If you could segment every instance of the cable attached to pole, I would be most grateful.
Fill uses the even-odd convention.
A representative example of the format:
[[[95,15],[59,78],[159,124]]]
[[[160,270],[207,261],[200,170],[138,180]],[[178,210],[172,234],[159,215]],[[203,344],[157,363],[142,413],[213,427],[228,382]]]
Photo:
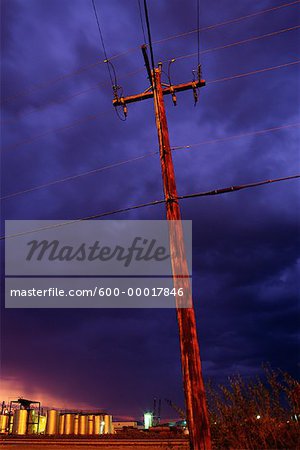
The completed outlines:
[[[104,41],[103,36],[101,29],[97,11],[95,3],[95,0],[91,0],[92,2],[94,12],[98,28],[101,44],[102,46],[105,59],[104,62],[107,63],[108,63],[109,60],[107,54]],[[109,76],[111,81],[112,87],[114,84],[113,77],[111,71],[110,66],[107,64]]]
[[[141,1],[139,0],[138,1],[139,12],[141,25],[144,40],[144,44],[147,44],[147,42],[145,30],[144,25],[142,12]]]
[[[152,40],[151,35],[150,22],[149,17],[147,4],[147,0],[144,0],[144,6],[146,22],[147,27],[148,37],[150,51],[151,63],[153,72],[155,69],[155,64],[153,50]]]
[[[107,66],[108,72],[110,79],[112,88],[115,98],[119,98],[118,91],[123,88],[119,86],[118,86],[116,74],[113,64],[111,62],[108,57],[100,24],[96,6],[95,4],[95,0],[92,0],[92,3],[95,16],[98,28],[101,43],[105,59],[104,62]],[[127,110],[126,105],[123,105],[123,117],[120,113],[116,106],[115,109],[117,115],[120,120],[125,121],[127,116]]]
[[[197,60],[198,64],[198,69],[200,66],[200,0],[197,0],[197,50],[198,56]]]
[[[158,205],[165,203],[166,201],[165,199],[161,199],[146,203],[130,206],[123,208],[105,212],[100,213],[71,220],[64,222],[60,222],[43,227],[9,235],[4,235],[0,236],[0,240],[8,239],[29,234],[54,228],[57,228],[68,225],[83,221],[97,219],[112,215],[126,212],[151,206]],[[235,186],[208,191],[185,195],[179,196],[173,200],[181,200],[186,199],[206,196],[217,195],[233,192],[244,189],[251,188],[268,184],[296,179],[300,178],[299,174],[295,175],[267,180]]]

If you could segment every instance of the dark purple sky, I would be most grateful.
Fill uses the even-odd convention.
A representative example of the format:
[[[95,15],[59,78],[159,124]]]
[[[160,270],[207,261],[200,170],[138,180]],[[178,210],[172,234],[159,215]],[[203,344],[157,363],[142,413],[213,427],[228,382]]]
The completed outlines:
[[[2,196],[154,151],[158,148],[152,101],[130,105],[127,122],[118,121],[111,105],[112,95],[90,0],[2,0],[2,192]],[[239,372],[247,376],[259,373],[263,361],[297,374],[299,310],[297,304],[299,197],[298,180],[210,198],[182,201],[183,218],[194,220],[193,289],[205,379],[221,382],[230,374]],[[140,417],[144,410],[152,406],[153,395],[165,397],[183,405],[178,338],[175,310],[2,310],[2,394],[5,398],[30,395],[57,405],[105,407],[116,415]],[[299,122],[299,65],[295,64],[241,78],[209,84],[201,90],[200,104],[194,109],[191,91],[178,95],[178,105],[175,109],[166,97],[171,146],[187,145]],[[159,157],[150,157],[126,165],[6,199],[2,207],[2,217],[8,219],[70,219],[163,198]],[[289,127],[274,132],[207,144],[173,153],[179,194],[295,174],[299,169],[299,128]],[[299,8],[298,4],[204,31],[201,35],[202,56],[203,76],[207,81],[294,62],[299,58],[299,28],[221,49],[217,47],[299,25]],[[113,61],[126,95],[146,90],[147,82],[139,46],[143,41],[136,1],[96,0],[109,56],[134,49]],[[196,1],[149,1],[153,39],[157,40],[196,29]],[[282,4],[278,1],[201,1],[201,27],[207,26]],[[154,45],[155,61],[192,54],[198,49],[194,33]],[[189,81],[197,62],[194,56],[177,60],[173,68],[173,83]],[[157,206],[113,217],[121,219],[161,219],[165,217],[164,206]],[[95,114],[96,118],[59,131],[50,132]],[[97,63],[88,69],[69,76],[75,69]],[[164,405],[164,416],[175,415],[168,406]]]

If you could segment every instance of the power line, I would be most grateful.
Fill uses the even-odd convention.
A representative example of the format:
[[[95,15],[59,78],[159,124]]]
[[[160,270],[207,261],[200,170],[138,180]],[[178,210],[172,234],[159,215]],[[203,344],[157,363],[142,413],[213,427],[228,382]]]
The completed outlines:
[[[92,3],[95,16],[98,28],[100,39],[102,46],[105,59],[106,64],[108,69],[108,71],[112,86],[114,86],[113,76],[112,75],[111,71],[110,66],[108,63],[108,59],[106,50],[104,42],[103,35],[101,29],[97,11],[95,3],[95,0],[92,0]]]
[[[295,64],[298,64],[300,60],[297,60],[292,62],[276,66],[272,66],[269,68],[259,70],[239,75],[211,81],[207,81],[207,84],[216,82],[220,81],[224,81],[244,76],[262,72],[272,70],[279,68],[284,67]],[[92,90],[97,89],[100,85],[105,86],[107,83],[97,83],[91,87],[74,93],[66,97],[62,100],[58,100],[53,102],[49,102],[41,106],[43,107],[57,103],[63,103],[73,98],[91,91]],[[201,53],[205,53],[218,50],[230,46],[237,45],[237,43],[232,43],[225,46],[208,49]],[[141,68],[123,75],[122,79],[123,78],[134,75],[145,69]],[[36,110],[33,110],[20,115],[19,117],[23,117],[31,114],[36,112]],[[176,59],[181,59],[190,57],[195,55],[195,53],[192,54],[184,55]],[[9,120],[1,120],[2,123],[8,123],[13,122],[19,119],[11,119]],[[241,44],[241,41],[237,42]],[[298,29],[300,26],[297,26]]]
[[[8,194],[0,198],[1,201],[45,188],[82,177],[94,174],[132,162],[148,157],[153,156],[159,153],[158,151],[153,151],[137,157],[122,161],[98,168],[87,171],[74,175],[69,176],[30,188],[20,191]],[[188,145],[172,147],[172,151],[176,151],[185,149],[189,149],[198,146],[207,145],[229,140],[241,139],[241,138],[261,135],[278,131],[300,126],[300,122],[290,124],[286,124],[270,128],[253,131],[224,137],[225,138],[219,138],[202,141],[198,143]]]
[[[18,93],[5,98],[1,103],[2,104],[6,103],[10,101],[27,95],[37,90],[46,88],[51,85],[75,75],[77,75],[85,71],[95,67],[104,62],[102,61],[95,61],[95,62],[85,65],[79,67],[71,71],[59,76],[49,80],[41,84],[37,85],[33,85],[25,90]],[[238,17],[204,27],[200,28],[201,32],[217,28],[226,25],[237,22],[257,16],[284,8],[294,6],[300,3],[300,0],[295,1],[286,3],[270,8],[258,11],[257,12]],[[181,37],[183,37],[197,32],[197,30],[194,30],[174,35],[164,38],[159,40],[153,41],[153,44],[157,44],[161,43]],[[111,60],[121,57],[131,52],[135,51],[140,48],[136,46],[127,50],[111,56],[110,59]]]
[[[278,30],[268,33],[256,36],[251,37],[246,39],[237,41],[224,45],[207,49],[200,52],[200,54],[205,54],[211,52],[228,48],[240,45],[270,37],[282,34],[291,31],[293,31],[300,28],[300,24],[295,26],[286,28]],[[175,57],[176,60],[184,59],[192,57],[198,54],[194,52],[194,53],[187,54]],[[170,60],[164,60],[165,62]]]
[[[138,3],[139,13],[141,25],[143,36],[144,41],[145,45],[147,43],[145,31],[143,19],[142,13],[141,2],[142,1],[138,0]]]
[[[258,130],[251,132],[247,132],[215,139],[205,140],[201,142],[193,144],[181,146],[172,149],[176,150],[189,149],[198,146],[206,145],[231,140],[239,139],[241,138],[254,136],[261,135],[281,130],[296,127],[300,127],[300,122],[295,122],[297,123],[283,125],[275,127],[259,130]]]
[[[200,63],[200,0],[197,0],[197,55],[198,69],[199,71]]]
[[[85,116],[82,118],[72,122],[62,127],[55,128],[34,136],[33,137],[28,139],[9,146],[5,148],[2,149],[6,151],[16,148],[25,144],[28,144],[48,135],[53,133],[54,132],[58,132],[63,131],[67,129],[72,128],[83,123],[84,123],[95,120],[99,117],[106,114],[111,111],[111,109],[106,112],[102,112],[97,114],[93,114]]]
[[[148,36],[148,43],[149,43],[151,62],[153,72],[155,68],[155,63],[154,58],[152,41],[150,24],[149,15],[148,13],[147,0],[144,0],[144,7],[146,23]],[[155,77],[154,78],[155,80]],[[151,80],[150,81],[151,83]]]
[[[76,97],[87,93],[93,90],[99,89],[101,87],[105,87],[109,85],[109,83],[107,82],[99,82],[86,89],[84,89],[80,91],[75,92],[61,99],[59,99],[47,102],[39,106],[38,109],[45,108],[45,107],[54,105],[58,103],[58,104],[62,104]],[[17,122],[20,117],[26,117],[38,111],[35,109],[28,112],[24,112],[24,113],[18,115],[18,118],[14,119],[7,119],[1,120],[0,119],[1,123],[7,124],[8,123]],[[135,73],[140,73],[143,69],[143,68],[129,72],[125,73],[122,77],[122,79],[137,74]]]
[[[234,23],[257,16],[262,15],[266,13],[275,11],[284,8],[288,7],[293,6],[300,3],[300,0],[296,0],[296,1],[283,4],[270,8],[262,10],[249,14],[224,21],[203,27],[200,28],[200,32],[211,30],[216,28]],[[163,38],[159,40],[153,41],[153,44],[157,44],[162,43],[175,39],[197,33],[198,29],[185,32]]]
[[[2,151],[8,151],[23,145],[28,144],[46,136],[54,132],[59,132],[82,124],[92,120],[96,120],[99,116],[107,114],[112,110],[111,109],[95,115],[89,115],[70,123],[65,126],[52,129],[28,139],[24,140],[3,148]],[[296,60],[289,63],[286,63],[261,69],[257,69],[253,71],[248,72],[234,75],[213,80],[208,80],[205,84],[215,84],[219,82],[227,81],[254,75],[275,70],[292,66],[299,64],[300,60]],[[76,92],[76,95],[83,94],[87,90]],[[71,96],[75,96],[75,94]]]
[[[136,205],[110,211],[99,213],[92,215],[83,217],[76,219],[54,224],[48,226],[42,227],[32,230],[28,230],[28,231],[6,236],[5,235],[0,237],[0,240],[16,237],[50,229],[57,228],[68,225],[83,221],[101,218],[113,215],[138,209],[146,207],[164,203],[166,200],[159,200],[150,202]]]
[[[189,194],[181,196],[178,196],[178,200],[207,196],[218,195],[226,193],[234,192],[240,190],[246,189],[273,183],[290,180],[298,178],[300,178],[300,175],[293,175],[291,176],[273,179],[265,180],[258,182],[251,183],[240,185],[234,185],[229,187],[212,190],[208,191]]]
[[[126,160],[120,161],[116,163],[109,164],[109,165],[87,171],[74,175],[68,176],[64,178],[52,181],[53,182],[46,183],[21,191],[9,194],[4,196],[0,198],[1,201],[12,197],[42,189],[43,188],[50,187],[64,182],[69,181],[85,176],[90,175],[104,171],[109,169],[114,168],[136,161],[158,154],[157,150],[156,152],[152,152],[133,158]]]
[[[206,85],[226,81],[227,81],[248,76],[270,71],[275,70],[286,67],[299,64],[300,60],[296,60],[291,62],[265,68],[260,69],[256,69],[252,71],[241,73],[226,77],[206,81]],[[95,85],[83,90],[74,93],[62,99],[44,104],[43,107],[57,103],[62,104],[73,98],[84,94],[93,90],[98,89],[101,83],[96,83]],[[137,70],[123,75],[123,78],[133,75],[140,72],[145,69],[143,68]],[[17,117],[23,117],[27,116],[36,112],[36,110],[33,110],[20,115]],[[6,123],[17,122],[18,119],[12,119],[8,120],[2,120],[2,123]]]
[[[165,199],[161,199],[150,202],[127,207],[106,212],[98,213],[88,216],[83,217],[76,219],[54,224],[39,228],[6,236],[4,235],[0,237],[0,240],[3,240],[47,230],[73,224],[79,222],[88,220],[97,219],[109,216],[142,208],[156,205],[165,203],[167,201]],[[246,189],[273,183],[291,180],[293,179],[300,178],[300,175],[291,175],[293,176],[284,177],[273,179],[265,180],[257,182],[223,188],[218,189],[179,196],[175,199],[180,200],[205,196],[218,195],[233,192],[240,190]]]
[[[252,75],[258,74],[271,71],[290,66],[299,64],[300,60],[296,60],[291,62],[265,68],[261,69],[258,69],[244,73],[242,73],[230,76],[217,79],[208,81],[207,80],[206,84],[211,84],[226,81],[232,80],[245,77]]]

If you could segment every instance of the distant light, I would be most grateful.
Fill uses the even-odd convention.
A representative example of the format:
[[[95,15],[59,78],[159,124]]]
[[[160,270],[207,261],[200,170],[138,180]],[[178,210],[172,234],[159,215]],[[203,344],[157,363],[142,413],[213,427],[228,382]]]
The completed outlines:
[[[153,423],[153,413],[151,412],[148,412],[144,413],[144,428],[146,429],[150,429],[148,428],[152,427]]]
[[[262,416],[258,415],[257,414],[256,419],[260,419],[261,417]]]

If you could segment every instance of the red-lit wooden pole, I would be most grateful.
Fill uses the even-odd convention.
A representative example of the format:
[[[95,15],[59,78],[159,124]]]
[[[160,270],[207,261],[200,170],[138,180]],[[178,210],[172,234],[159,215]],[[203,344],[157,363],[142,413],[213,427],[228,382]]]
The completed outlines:
[[[153,72],[154,100],[155,112],[160,152],[161,166],[168,221],[178,221],[170,224],[170,245],[174,286],[177,292],[178,287],[183,288],[184,298],[176,296],[182,369],[188,425],[192,450],[211,450],[211,443],[209,421],[201,365],[195,318],[190,281],[187,276],[188,270],[185,252],[180,210],[177,198],[177,193],[174,169],[169,139],[168,128],[161,81],[161,72],[159,68]],[[179,307],[184,304],[188,304],[189,308]],[[182,273],[183,277],[175,276]]]

